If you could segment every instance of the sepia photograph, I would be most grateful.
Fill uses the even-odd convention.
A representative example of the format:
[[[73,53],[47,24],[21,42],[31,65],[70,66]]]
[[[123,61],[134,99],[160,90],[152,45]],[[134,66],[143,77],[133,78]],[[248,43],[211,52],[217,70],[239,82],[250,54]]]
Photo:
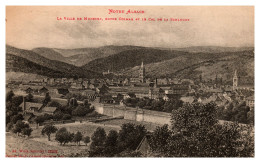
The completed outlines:
[[[83,158],[87,157],[142,158],[184,158],[227,158],[255,158],[255,54],[255,6],[16,6],[6,5],[5,10],[6,41],[5,48],[5,126],[5,157],[78,157]]]

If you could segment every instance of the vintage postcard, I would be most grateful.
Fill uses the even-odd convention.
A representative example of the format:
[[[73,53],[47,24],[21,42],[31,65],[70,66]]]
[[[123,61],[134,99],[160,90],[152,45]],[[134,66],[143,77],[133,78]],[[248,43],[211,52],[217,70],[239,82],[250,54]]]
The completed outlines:
[[[255,91],[254,84],[254,46],[254,6],[249,6],[6,6],[6,86],[6,106],[5,117],[6,157],[173,157],[255,157],[254,126]]]

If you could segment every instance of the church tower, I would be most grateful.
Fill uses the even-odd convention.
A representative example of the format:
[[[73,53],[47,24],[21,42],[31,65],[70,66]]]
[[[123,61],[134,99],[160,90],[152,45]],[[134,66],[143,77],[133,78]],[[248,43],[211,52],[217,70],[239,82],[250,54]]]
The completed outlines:
[[[145,68],[143,64],[143,62],[142,62],[139,72],[139,78],[140,82],[144,83],[145,81]]]
[[[233,77],[233,90],[237,89],[238,84],[238,80],[237,71],[236,69]]]

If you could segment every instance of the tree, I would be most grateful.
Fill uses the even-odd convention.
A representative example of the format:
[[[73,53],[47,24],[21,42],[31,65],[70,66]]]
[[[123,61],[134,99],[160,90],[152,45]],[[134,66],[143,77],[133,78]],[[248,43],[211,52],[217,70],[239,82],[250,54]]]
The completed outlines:
[[[247,122],[247,114],[250,110],[250,109],[247,105],[246,107],[246,103],[244,102],[240,104],[234,108],[234,113],[233,111],[234,115],[233,115],[234,117],[234,121],[239,121],[237,122],[242,123],[246,124]]]
[[[59,102],[55,101],[51,101],[48,105],[50,107],[57,107],[58,109],[62,107],[62,106]]]
[[[100,127],[99,126],[93,134],[92,133],[91,139],[92,141],[90,145],[90,149],[89,156],[92,157],[101,156],[99,157],[104,156],[104,147],[105,149],[104,145],[106,140],[106,133],[104,129]]]
[[[116,147],[117,146],[118,132],[114,130],[110,130],[107,136],[105,143],[105,147],[114,146]]]
[[[188,104],[186,103],[184,106],[178,109],[173,111],[171,118],[173,131],[177,132],[181,132],[190,135],[194,132],[203,129],[207,130],[209,126],[212,126],[217,123],[216,114],[217,105],[213,103],[209,103],[204,105],[200,103]]]
[[[53,119],[53,115],[45,113],[43,116],[45,120],[49,120]]]
[[[254,124],[254,108],[252,108],[247,114],[247,123],[250,124]]]
[[[20,133],[21,133],[24,128],[29,128],[29,125],[25,123],[20,120],[18,120],[14,126],[12,130],[15,134],[16,132],[18,136],[19,134]]]
[[[121,130],[119,132],[118,140],[119,150],[123,151],[124,150],[128,148],[128,149],[135,150],[145,135],[146,135],[147,131],[143,125],[136,125],[132,123],[126,123],[121,126]]]
[[[104,129],[100,127],[99,126],[93,134],[92,133],[91,140],[92,140],[91,147],[95,148],[97,146],[103,146],[105,142],[106,138],[106,133]]]
[[[13,127],[13,123],[9,122],[6,127],[6,131],[11,131]]]
[[[32,131],[33,131],[32,128],[28,127],[30,128],[23,128],[21,132],[22,134],[28,136],[29,137],[30,136]]]
[[[171,138],[172,133],[171,129],[170,131],[167,124],[166,124],[161,127],[156,127],[156,128],[153,133],[152,133],[150,137],[150,141],[149,143],[153,151],[158,152],[163,152],[167,150],[168,139]]]
[[[59,112],[55,112],[53,116],[53,120],[56,121],[58,121],[62,119],[64,115],[61,111],[57,111]]]
[[[146,106],[146,102],[145,101],[141,99],[137,104],[138,107],[141,108],[145,107]]]
[[[19,107],[19,106],[23,101],[23,97],[21,96],[13,96],[12,101],[12,105],[13,103],[14,107]]]
[[[6,102],[8,102],[9,100],[9,102],[13,99],[11,98],[15,95],[14,94],[12,90],[8,92],[7,91],[6,98]]]
[[[64,127],[62,128],[60,128],[57,132],[55,136],[55,140],[59,142],[61,146],[62,145],[66,145],[65,144],[72,141],[74,136],[74,134],[67,131],[68,130]]]
[[[198,103],[193,104],[186,104],[182,107],[178,109],[173,111],[172,116],[172,127],[173,133],[171,137],[167,141],[167,151],[163,152],[166,156],[187,157],[235,157],[242,156],[240,149],[246,149],[241,141],[241,127],[236,123],[231,122],[222,124],[219,124],[216,118],[216,112],[217,106],[213,103],[204,104]]]
[[[83,140],[86,145],[87,147],[87,145],[90,141],[90,137],[88,136],[86,136]]]
[[[45,117],[41,115],[39,117],[38,115],[35,119],[37,129],[39,127],[37,126],[45,121]]]
[[[79,107],[78,105],[76,109],[72,111],[72,115],[75,116],[84,116],[89,113],[93,111],[94,111],[94,109],[89,107],[90,106],[86,107],[79,105]]]
[[[62,120],[67,120],[71,119],[71,115],[67,114],[64,114],[62,118]]]
[[[115,155],[113,154],[116,154],[118,150],[118,132],[114,130],[110,130],[107,136],[104,146],[105,146],[104,151],[104,155],[108,157],[111,157]]]
[[[17,124],[15,123],[19,120],[23,120],[24,119],[22,114],[18,114],[11,117],[11,123],[13,124]]]
[[[183,101],[182,101],[179,99],[170,99],[170,100],[165,102],[163,106],[163,111],[166,112],[170,113],[173,111],[171,110],[175,110],[183,106]]]
[[[45,133],[48,137],[48,141],[52,140],[50,138],[51,134],[56,132],[58,129],[54,126],[52,124],[48,124],[44,126],[41,132],[42,135],[45,135]]]
[[[80,145],[80,141],[81,141],[83,137],[82,133],[78,131],[78,132],[74,135],[73,142],[76,142],[76,144]]]

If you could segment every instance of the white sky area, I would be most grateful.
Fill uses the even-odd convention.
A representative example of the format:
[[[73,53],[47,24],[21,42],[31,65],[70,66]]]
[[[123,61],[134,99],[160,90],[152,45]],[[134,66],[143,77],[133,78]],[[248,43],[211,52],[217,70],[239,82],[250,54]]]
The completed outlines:
[[[118,7],[108,6],[109,7],[70,6],[64,7],[50,6],[29,6],[31,7],[21,6],[17,7],[9,5],[6,9],[6,43],[19,48],[28,49],[39,47],[62,48],[68,49],[73,48],[98,47],[109,45],[131,45],[151,47],[176,48],[194,46],[220,46],[233,47],[254,46],[254,7],[237,6],[235,7],[222,6],[216,7],[203,6],[195,7],[182,6],[170,7],[140,7],[134,6],[124,7],[116,6]],[[177,18],[191,19],[187,22],[176,22],[170,21],[166,22],[152,21],[108,21],[62,20],[57,20],[57,17],[83,17],[118,18],[120,17],[125,18]],[[108,14],[108,9],[121,10],[143,10],[145,14],[128,14],[122,13]]]

